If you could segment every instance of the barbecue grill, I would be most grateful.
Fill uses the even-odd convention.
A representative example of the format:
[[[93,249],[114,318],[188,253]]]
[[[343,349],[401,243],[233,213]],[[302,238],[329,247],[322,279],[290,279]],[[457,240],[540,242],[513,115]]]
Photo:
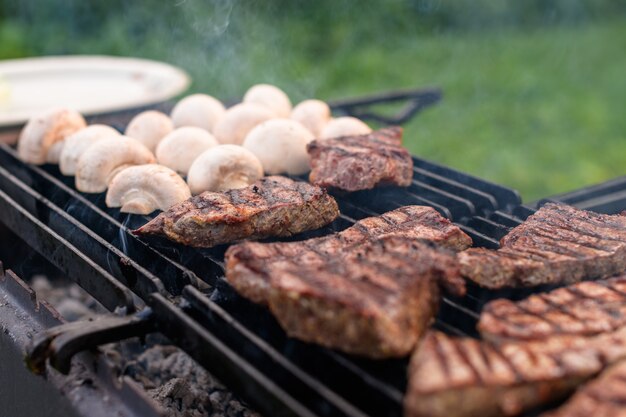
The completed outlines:
[[[107,363],[83,352],[104,344],[157,332],[162,333],[266,416],[402,416],[402,398],[406,384],[407,359],[376,361],[355,357],[288,338],[266,309],[241,298],[224,280],[223,247],[201,249],[186,247],[156,238],[138,238],[129,231],[145,223],[151,217],[124,214],[104,206],[104,195],[86,195],[75,191],[72,178],[62,176],[56,166],[30,166],[20,161],[11,145],[0,145],[0,220],[9,230],[4,242],[16,242],[0,251],[8,266],[19,271],[21,254],[33,249],[115,314],[101,320],[63,324],[48,304],[35,302],[33,293],[13,272],[5,272],[0,280],[0,296],[17,320],[0,313],[3,327],[21,336],[13,338],[17,356],[33,332],[27,363],[31,370],[43,372],[47,359],[55,370],[47,374],[53,385],[62,386],[78,379],[97,378],[97,385],[113,399],[99,409],[84,404],[103,400],[84,387],[76,395],[83,398],[71,412],[77,415],[109,415],[114,411],[124,415],[159,415],[141,391],[128,380],[116,383]],[[335,222],[319,230],[304,233],[292,238],[299,240],[343,230],[358,220],[409,204],[430,205],[472,237],[475,246],[497,248],[499,239],[546,201],[554,200],[605,213],[618,213],[626,208],[626,177],[523,206],[516,191],[420,158],[414,157],[414,178],[408,189],[389,188],[335,195],[342,214]],[[437,89],[385,94],[358,100],[343,100],[332,103],[333,110],[386,124],[406,122],[421,109],[441,98]],[[504,294],[470,285],[466,298],[444,298],[434,326],[457,335],[476,335],[475,326],[482,304]],[[95,116],[90,122],[108,123],[122,128],[137,111]],[[372,111],[370,105],[400,101],[407,105],[396,115],[386,116]],[[506,292],[508,297],[521,298],[534,290],[525,289]],[[22,372],[15,365],[6,372],[0,364],[1,378]],[[23,384],[42,385],[32,376],[26,376]],[[7,139],[16,132],[4,132]]]

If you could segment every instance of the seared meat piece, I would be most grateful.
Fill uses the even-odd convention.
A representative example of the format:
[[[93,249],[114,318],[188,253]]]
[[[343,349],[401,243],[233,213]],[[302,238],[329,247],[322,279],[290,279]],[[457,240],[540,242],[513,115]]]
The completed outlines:
[[[399,357],[409,354],[433,318],[439,303],[439,280],[461,280],[453,252],[436,248],[430,244],[398,236],[389,236],[368,241],[347,251],[328,256],[322,251],[309,250],[307,254],[295,260],[285,259],[268,265],[241,258],[242,252],[229,252],[226,277],[233,283],[232,272],[241,273],[240,263],[245,262],[244,272],[262,274],[268,287],[265,293],[265,301],[281,325],[290,336],[347,352],[374,358]]]
[[[364,135],[339,137],[330,139],[322,139],[313,141],[306,146],[311,158],[311,164],[312,168],[309,179],[311,183],[324,187],[330,187],[347,191],[354,191],[371,189],[379,185],[395,185],[405,187],[410,186],[413,175],[413,162],[409,153],[402,145],[402,127],[389,127]]]
[[[606,366],[626,358],[626,327],[615,332],[589,337],[563,337],[551,338],[544,341],[506,343],[498,345],[469,338],[453,338],[439,332],[429,332],[412,358],[409,373],[409,384],[405,399],[405,417],[430,416],[459,417],[517,415],[529,409],[564,397],[578,385],[597,374]]]
[[[319,228],[333,221],[340,214],[335,200],[322,189],[304,182],[300,182],[279,176],[272,176],[261,179],[248,187],[222,192],[205,192],[174,206],[134,232],[139,235],[164,235],[171,240],[187,245],[199,247],[210,247],[221,244],[247,239],[260,239],[272,236],[288,236],[305,231]]]
[[[267,302],[267,294],[272,288],[271,280],[284,265],[309,263],[323,266],[328,259],[340,257],[342,253],[349,252],[354,248],[376,239],[388,236],[398,236],[414,240],[426,240],[434,242],[441,246],[456,250],[462,250],[472,245],[471,238],[432,208],[423,206],[405,206],[376,217],[362,219],[352,226],[338,233],[305,241],[268,243],[246,242],[230,247],[226,253],[227,279],[242,295],[259,303]]]
[[[483,337],[496,341],[507,339],[522,339],[527,340],[540,339],[557,335],[591,335],[615,330],[626,325],[626,274],[605,280],[579,283],[545,293],[533,295],[526,299],[519,301],[500,299],[488,303],[483,309],[478,327]]]
[[[549,203],[544,206],[522,224],[514,229],[501,240],[501,248],[496,251],[479,248],[466,251],[458,255],[463,275],[485,287],[494,288],[578,282],[585,278],[590,279],[604,278],[626,271],[626,217],[599,214],[577,209],[566,205]]]
[[[226,253],[226,278],[244,296],[256,302],[267,304],[283,328],[293,337],[352,353],[376,358],[406,355],[410,352],[433,317],[438,305],[440,284],[459,296],[466,290],[452,251],[432,247],[425,239],[430,239],[444,246],[461,249],[471,245],[471,239],[430,207],[408,206],[386,213],[382,216],[362,220],[348,229],[330,236],[298,242],[270,243],[246,242],[230,247]]]
[[[577,390],[575,394],[562,406],[558,410],[541,415],[544,417],[589,417],[593,416],[598,417],[622,417],[626,416],[626,361],[623,361],[610,367],[603,372],[595,379],[589,382]]]

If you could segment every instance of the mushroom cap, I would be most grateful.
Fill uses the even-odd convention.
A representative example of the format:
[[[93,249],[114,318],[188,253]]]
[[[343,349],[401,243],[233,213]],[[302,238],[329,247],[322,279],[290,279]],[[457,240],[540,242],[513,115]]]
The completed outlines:
[[[254,127],[263,122],[276,117],[269,109],[257,104],[247,103],[243,103],[234,106],[228,109],[215,127],[213,132],[217,140],[222,144],[242,144],[246,136]]]
[[[102,140],[95,143],[86,150],[79,158],[76,171],[76,188],[80,191],[90,193],[97,193],[105,191],[110,180],[115,173],[124,165],[132,165],[151,164],[155,162],[155,158],[151,151],[136,139],[122,136],[122,140]]]
[[[158,145],[156,151],[156,156],[158,163],[168,167],[183,175],[186,175],[193,161],[206,150],[219,144],[212,134],[202,128],[196,127],[188,126],[176,129],[166,136]]]
[[[58,164],[60,159],[60,155],[63,149],[65,144],[65,140],[61,140],[52,144],[48,150],[48,151],[46,155],[46,163],[54,164]]]
[[[263,168],[261,163],[255,155],[241,146],[226,144],[211,148],[203,153],[194,161],[189,170],[187,181],[193,194],[198,194],[207,191],[224,191],[230,189],[246,187],[263,176]]]
[[[348,116],[344,117],[335,118],[329,121],[322,131],[321,136],[324,139],[344,136],[361,135],[370,133],[372,130],[369,126],[357,118]]]
[[[278,117],[288,118],[291,112],[292,105],[287,94],[277,87],[269,84],[258,84],[251,87],[245,94],[243,100],[244,103],[256,103],[269,109]]]
[[[220,101],[211,96],[204,94],[193,94],[184,98],[177,103],[170,114],[173,123],[175,127],[192,126],[198,127],[210,132],[212,132],[217,122],[225,114],[225,107]]]
[[[271,174],[287,173],[293,175],[299,175],[305,173],[309,170],[309,157],[306,146],[314,138],[312,133],[296,121],[288,119],[274,119],[263,123],[252,130],[245,139],[243,146],[254,154],[261,162],[266,174]]]
[[[153,110],[149,110],[137,114],[129,123],[125,131],[125,135],[136,139],[143,143],[153,153],[160,141],[175,128],[172,121],[167,115],[161,112]]]
[[[74,110],[63,108],[53,108],[34,116],[30,119],[22,130],[19,137],[17,149],[19,158],[25,162],[39,165],[46,163],[47,153],[54,143],[64,140],[69,135],[76,131],[85,127],[86,123],[82,115]]]
[[[329,106],[324,101],[312,99],[303,101],[295,106],[291,114],[291,119],[292,119],[300,123],[306,128],[313,133],[314,137],[320,137],[323,129],[331,119],[331,111]]]
[[[78,161],[81,155],[86,151],[88,147],[101,140],[122,137],[118,131],[110,126],[99,124],[95,124],[86,127],[70,135],[64,140],[64,144],[59,157],[59,167],[62,174],[70,176],[75,174]]]
[[[155,164],[129,166],[116,174],[109,183],[105,201],[108,207],[121,207],[121,212],[147,215],[158,209],[165,211],[171,207],[191,197],[189,188],[183,179],[174,171],[164,166]]]

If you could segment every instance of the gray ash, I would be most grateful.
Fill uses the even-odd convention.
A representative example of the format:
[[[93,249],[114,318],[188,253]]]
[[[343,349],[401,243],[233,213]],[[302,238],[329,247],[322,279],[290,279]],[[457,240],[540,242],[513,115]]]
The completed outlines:
[[[240,400],[209,373],[196,363],[193,359],[176,347],[168,344],[162,336],[154,335],[147,338],[145,344],[136,339],[112,346],[112,350],[107,349],[107,353],[119,366],[122,375],[127,375],[142,385],[149,395],[165,408],[169,417],[260,417],[257,413],[252,411]]]
[[[138,382],[155,401],[163,407],[167,417],[261,417],[253,411],[189,356],[171,343],[161,335],[149,335],[143,342],[136,338],[102,347],[103,352],[119,369],[120,376],[125,375]],[[109,314],[96,300],[75,284],[64,280],[50,280],[44,276],[38,275],[31,278],[30,285],[36,292],[39,299],[48,301],[68,321],[93,319],[102,314]]]

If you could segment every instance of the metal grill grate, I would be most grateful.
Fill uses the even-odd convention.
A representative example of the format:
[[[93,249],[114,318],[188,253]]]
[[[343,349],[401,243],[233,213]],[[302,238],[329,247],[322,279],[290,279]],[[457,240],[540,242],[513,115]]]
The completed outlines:
[[[406,385],[406,359],[378,361],[357,358],[288,338],[268,311],[240,297],[223,279],[223,258],[225,247],[206,249],[189,248],[156,238],[140,239],[128,231],[143,224],[151,217],[123,214],[104,205],[104,194],[86,195],[75,191],[72,178],[61,176],[56,166],[38,167],[22,164],[12,147],[0,144],[0,220],[108,308],[122,307],[128,312],[148,306],[156,326],[220,379],[237,391],[266,415],[335,416],[402,416],[402,396]],[[299,235],[293,239],[306,239],[345,229],[358,220],[409,204],[429,205],[453,221],[472,237],[476,246],[496,248],[499,239],[533,212],[533,207],[524,207],[515,191],[419,158],[414,158],[414,181],[408,189],[383,189],[336,196],[342,214],[335,222],[319,230]],[[434,326],[450,333],[473,336],[480,309],[486,301],[504,295],[516,298],[526,296],[531,290],[508,292],[487,291],[471,285],[464,299],[444,298]],[[594,192],[592,198],[601,198],[601,192]],[[577,194],[573,198],[584,199]]]
[[[78,282],[107,307],[121,306],[131,309],[131,296],[117,287],[127,287],[142,300],[154,307],[154,299],[160,300],[160,309],[154,309],[164,323],[170,322],[172,328],[163,330],[181,342],[201,362],[208,362],[204,342],[192,342],[199,335],[193,331],[190,319],[218,340],[228,345],[238,355],[231,378],[241,378],[241,367],[245,361],[264,377],[256,385],[273,386],[273,395],[281,399],[272,412],[290,409],[284,405],[290,398],[298,400],[291,405],[291,411],[305,416],[307,410],[317,415],[351,415],[400,416],[407,360],[373,361],[349,356],[287,338],[269,312],[237,295],[223,278],[223,255],[226,248],[200,249],[184,247],[158,238],[142,240],[127,231],[146,222],[149,217],[123,214],[104,205],[104,195],[85,195],[74,191],[72,178],[61,176],[56,166],[37,167],[22,164],[11,147],[1,146],[0,151],[0,187],[7,194],[0,194],[9,211],[7,200],[11,199],[16,203],[13,210],[22,209],[32,216],[13,223],[16,233],[24,236],[34,218],[41,219],[46,230],[34,236],[29,244],[67,269],[68,274],[79,277]],[[410,204],[432,205],[445,216],[457,221],[477,242],[495,243],[493,231],[476,219],[475,215],[491,216],[500,209],[508,210],[520,202],[515,191],[415,158],[416,179],[408,190],[384,189],[337,196],[342,216],[323,229],[303,234],[293,239],[303,239],[342,230],[360,219]],[[471,295],[463,300],[445,299],[436,323],[439,328],[459,334],[473,334],[480,298]],[[81,267],[80,256],[65,255],[60,261],[50,248],[36,246],[55,232],[103,270],[107,280],[101,280],[88,264]],[[499,231],[507,230],[505,226],[485,220]],[[209,369],[214,370],[217,364],[210,362]],[[53,245],[67,245],[54,241]]]

